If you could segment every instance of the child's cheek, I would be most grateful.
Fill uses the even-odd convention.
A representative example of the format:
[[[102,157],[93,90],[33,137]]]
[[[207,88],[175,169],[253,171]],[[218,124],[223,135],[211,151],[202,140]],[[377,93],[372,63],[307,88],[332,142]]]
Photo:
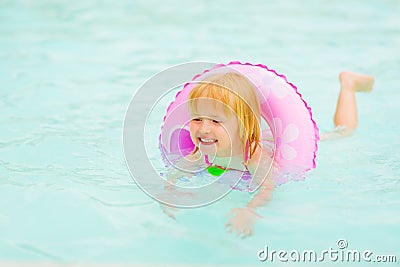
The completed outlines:
[[[189,127],[190,135],[193,143],[196,144],[197,144],[196,131],[196,127],[194,123],[192,122],[190,122]]]

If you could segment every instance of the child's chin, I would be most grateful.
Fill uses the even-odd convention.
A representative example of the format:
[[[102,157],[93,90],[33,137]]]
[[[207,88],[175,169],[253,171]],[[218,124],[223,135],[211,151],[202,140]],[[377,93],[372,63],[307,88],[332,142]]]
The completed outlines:
[[[218,154],[217,150],[215,146],[211,146],[207,145],[208,146],[200,146],[200,150],[202,154],[206,155],[215,156]]]

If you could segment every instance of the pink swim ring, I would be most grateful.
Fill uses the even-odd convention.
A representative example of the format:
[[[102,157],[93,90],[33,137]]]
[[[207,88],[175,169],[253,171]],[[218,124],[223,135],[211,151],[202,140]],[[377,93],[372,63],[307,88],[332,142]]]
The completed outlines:
[[[190,83],[185,84],[182,90],[177,93],[173,102],[171,102],[164,117],[159,140],[160,149],[166,158],[177,158],[186,156],[193,151],[194,145],[190,137],[189,127],[190,117],[186,103],[189,93],[199,82],[212,74],[228,72],[238,72],[251,81],[255,86],[260,103],[262,118],[270,128],[263,131],[263,139],[270,139],[273,145],[274,168],[279,174],[276,182],[282,183],[288,180],[297,180],[304,179],[303,174],[316,166],[315,161],[319,138],[319,132],[315,122],[312,117],[311,109],[298,91],[297,87],[288,81],[285,76],[261,64],[254,65],[249,63],[234,61],[227,64],[218,64],[202,73],[195,76]]]

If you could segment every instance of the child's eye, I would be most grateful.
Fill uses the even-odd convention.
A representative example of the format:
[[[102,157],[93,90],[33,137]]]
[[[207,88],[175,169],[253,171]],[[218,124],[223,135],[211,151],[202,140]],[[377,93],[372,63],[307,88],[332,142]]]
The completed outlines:
[[[215,123],[219,124],[220,122],[221,121],[213,120],[211,121],[214,123]]]
[[[193,118],[192,121],[199,122],[203,120],[200,118]]]

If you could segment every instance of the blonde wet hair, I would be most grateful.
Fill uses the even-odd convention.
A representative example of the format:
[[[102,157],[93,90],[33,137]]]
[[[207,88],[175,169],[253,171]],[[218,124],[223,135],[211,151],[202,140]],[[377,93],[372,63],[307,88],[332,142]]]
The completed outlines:
[[[197,104],[196,100],[200,98],[205,98],[214,99],[224,104],[224,113],[230,116],[233,111],[238,120],[239,130],[239,134],[243,151],[244,158],[244,162],[247,166],[248,161],[254,154],[259,143],[261,135],[260,120],[260,104],[254,86],[247,78],[240,74],[232,72],[230,73],[216,74],[208,77],[193,88],[189,94],[188,98],[189,102],[189,109],[197,114]],[[198,147],[196,147],[193,153],[198,152]]]

